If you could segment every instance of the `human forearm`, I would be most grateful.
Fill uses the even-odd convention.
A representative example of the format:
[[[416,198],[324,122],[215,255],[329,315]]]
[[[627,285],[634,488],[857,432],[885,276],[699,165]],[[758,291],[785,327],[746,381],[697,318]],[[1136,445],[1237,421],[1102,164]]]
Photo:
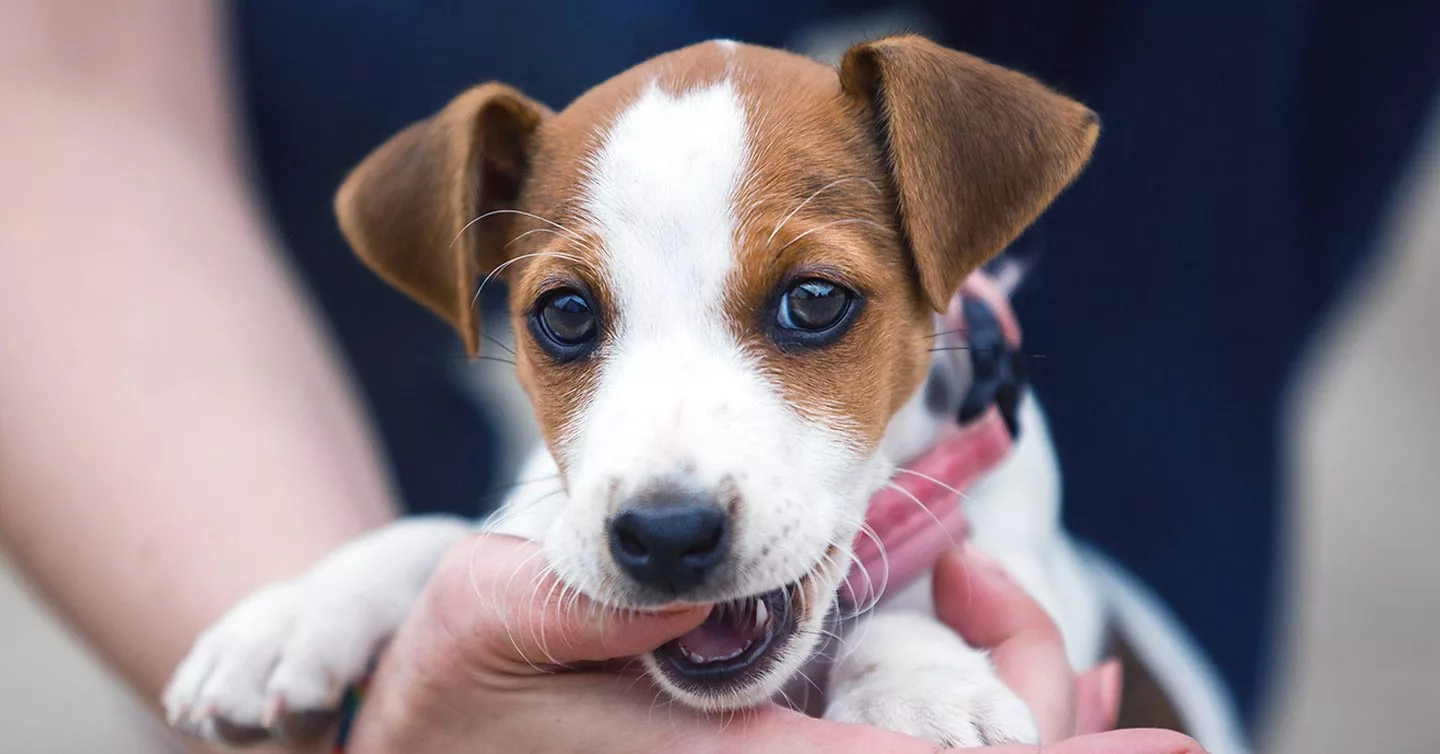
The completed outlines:
[[[0,351],[0,533],[4,547],[64,614],[136,687],[152,699],[199,630],[256,585],[297,573],[337,544],[393,515],[389,497],[367,429],[313,320],[274,254],[231,169],[163,117],[56,88],[7,87],[7,113],[0,126]]]

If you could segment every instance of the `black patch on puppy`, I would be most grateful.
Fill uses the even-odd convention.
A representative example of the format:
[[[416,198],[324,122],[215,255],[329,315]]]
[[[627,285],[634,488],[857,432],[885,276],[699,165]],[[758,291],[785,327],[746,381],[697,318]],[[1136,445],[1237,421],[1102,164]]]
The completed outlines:
[[[932,365],[926,384],[924,399],[927,411],[934,415],[941,415],[948,414],[956,410],[956,390],[947,375],[946,370],[937,365]]]
[[[1026,373],[1023,354],[1009,344],[999,320],[987,304],[979,299],[966,297],[961,301],[972,368],[972,378],[970,388],[959,410],[958,419],[963,424],[979,416],[992,404],[998,407],[1012,439],[1019,438],[1018,405],[1026,386]]]

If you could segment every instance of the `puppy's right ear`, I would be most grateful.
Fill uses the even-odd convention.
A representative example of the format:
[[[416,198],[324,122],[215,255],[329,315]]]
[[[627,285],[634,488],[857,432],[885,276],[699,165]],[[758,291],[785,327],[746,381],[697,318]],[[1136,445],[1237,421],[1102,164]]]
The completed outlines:
[[[944,313],[963,280],[1013,241],[1078,174],[1090,157],[1100,129],[1093,111],[1025,76],[909,34],[853,46],[844,56],[839,72],[842,89],[861,109],[882,147],[899,199],[899,213],[924,293],[935,311]]]
[[[458,331],[470,356],[479,351],[479,321],[473,300],[477,278],[504,263],[504,240],[513,215],[503,214],[475,223],[483,214],[514,208],[528,172],[538,127],[552,113],[508,86],[493,83],[477,86],[454,99],[438,114],[407,127],[367,157],[344,181],[334,202],[341,230],[358,256],[378,275],[446,320]]]

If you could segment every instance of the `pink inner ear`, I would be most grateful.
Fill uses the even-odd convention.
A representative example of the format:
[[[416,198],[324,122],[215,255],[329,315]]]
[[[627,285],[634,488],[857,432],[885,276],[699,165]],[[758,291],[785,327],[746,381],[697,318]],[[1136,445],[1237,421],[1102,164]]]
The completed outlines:
[[[997,408],[992,407],[977,419],[962,427],[955,424],[948,428],[936,448],[907,467],[918,474],[897,473],[892,481],[905,492],[887,487],[871,499],[865,521],[878,537],[879,542],[862,531],[853,547],[858,561],[840,591],[840,598],[850,607],[867,605],[906,586],[932,566],[946,548],[963,542],[969,532],[959,494],[965,492],[1008,454],[1012,439]]]

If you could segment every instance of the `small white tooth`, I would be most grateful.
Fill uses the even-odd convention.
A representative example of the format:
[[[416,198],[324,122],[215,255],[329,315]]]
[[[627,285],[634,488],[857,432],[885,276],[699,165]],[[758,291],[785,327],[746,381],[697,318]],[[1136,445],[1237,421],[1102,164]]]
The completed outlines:
[[[768,609],[764,601],[762,600],[756,602],[756,607],[754,613],[754,627],[761,628],[765,627],[768,622],[769,617],[768,613]]]
[[[697,664],[704,664],[707,659],[697,653],[685,649],[686,658],[691,662]]]

